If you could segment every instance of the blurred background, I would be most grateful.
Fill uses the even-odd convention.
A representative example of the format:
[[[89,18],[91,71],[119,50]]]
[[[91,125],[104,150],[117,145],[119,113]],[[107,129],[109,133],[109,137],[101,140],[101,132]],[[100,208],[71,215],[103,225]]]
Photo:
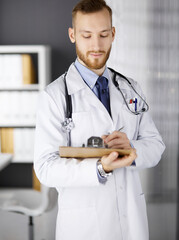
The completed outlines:
[[[178,127],[179,113],[179,28],[179,2],[176,0],[166,1],[168,0],[138,0],[134,1],[126,0],[106,0],[113,10],[113,24],[116,28],[116,35],[108,65],[125,75],[134,79],[139,82],[147,98],[150,108],[150,112],[158,129],[161,134],[166,145],[166,149],[159,164],[154,168],[144,170],[140,172],[144,192],[146,196],[149,221],[150,240],[179,240],[179,233],[178,184],[179,180],[178,173],[178,139],[179,131]],[[73,0],[64,1],[56,0],[33,0],[29,1],[19,0],[0,0],[0,47],[4,45],[13,45],[17,46],[26,45],[49,45],[52,53],[48,55],[50,65],[48,73],[49,77],[46,83],[56,79],[60,75],[66,71],[71,63],[75,60],[76,56],[74,47],[69,40],[68,35],[68,29],[71,25],[71,13],[73,6],[79,1]],[[26,161],[25,158],[20,161],[13,161],[7,167],[0,171],[0,189],[11,188],[34,188],[34,178],[32,168],[32,163],[33,159]],[[26,216],[16,214],[4,211],[0,211],[0,240],[11,239],[28,239],[28,220]],[[55,206],[51,211],[35,218],[35,239],[54,239],[55,233],[55,222],[57,207]],[[32,57],[37,66],[38,58]],[[33,128],[33,126],[26,126],[26,128]],[[0,94],[4,93],[1,89]]]

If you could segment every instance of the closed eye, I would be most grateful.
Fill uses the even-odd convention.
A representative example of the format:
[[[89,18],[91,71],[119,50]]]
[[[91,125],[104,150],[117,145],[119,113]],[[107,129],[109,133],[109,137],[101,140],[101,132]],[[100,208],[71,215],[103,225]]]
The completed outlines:
[[[108,33],[107,35],[100,35],[100,37],[104,38],[108,37]]]
[[[82,35],[84,36],[82,37],[87,39],[91,37],[91,35]]]

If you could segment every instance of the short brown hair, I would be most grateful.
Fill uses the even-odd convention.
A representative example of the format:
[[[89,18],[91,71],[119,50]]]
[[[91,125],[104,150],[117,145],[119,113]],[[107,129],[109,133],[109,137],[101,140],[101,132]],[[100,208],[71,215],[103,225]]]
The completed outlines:
[[[108,6],[104,0],[81,0],[81,1],[77,3],[77,5],[73,8],[72,15],[72,22],[74,26],[74,20],[76,15],[78,11],[84,13],[92,13],[97,12],[105,8],[106,9],[107,9],[110,15],[111,19],[111,25],[112,23],[112,9]]]

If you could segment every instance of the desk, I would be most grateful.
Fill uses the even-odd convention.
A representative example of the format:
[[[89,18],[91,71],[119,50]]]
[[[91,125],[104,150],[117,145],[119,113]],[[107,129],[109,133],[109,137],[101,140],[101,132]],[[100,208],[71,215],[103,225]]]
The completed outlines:
[[[1,170],[7,166],[12,160],[12,154],[0,153],[0,170]]]

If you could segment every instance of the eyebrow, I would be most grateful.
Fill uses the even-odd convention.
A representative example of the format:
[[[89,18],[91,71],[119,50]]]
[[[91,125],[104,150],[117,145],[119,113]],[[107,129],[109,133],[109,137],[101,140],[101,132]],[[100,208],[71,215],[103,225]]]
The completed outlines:
[[[93,33],[91,31],[85,30],[81,30],[78,32],[85,33]],[[100,33],[109,32],[111,31],[111,29],[108,29],[100,31]]]

